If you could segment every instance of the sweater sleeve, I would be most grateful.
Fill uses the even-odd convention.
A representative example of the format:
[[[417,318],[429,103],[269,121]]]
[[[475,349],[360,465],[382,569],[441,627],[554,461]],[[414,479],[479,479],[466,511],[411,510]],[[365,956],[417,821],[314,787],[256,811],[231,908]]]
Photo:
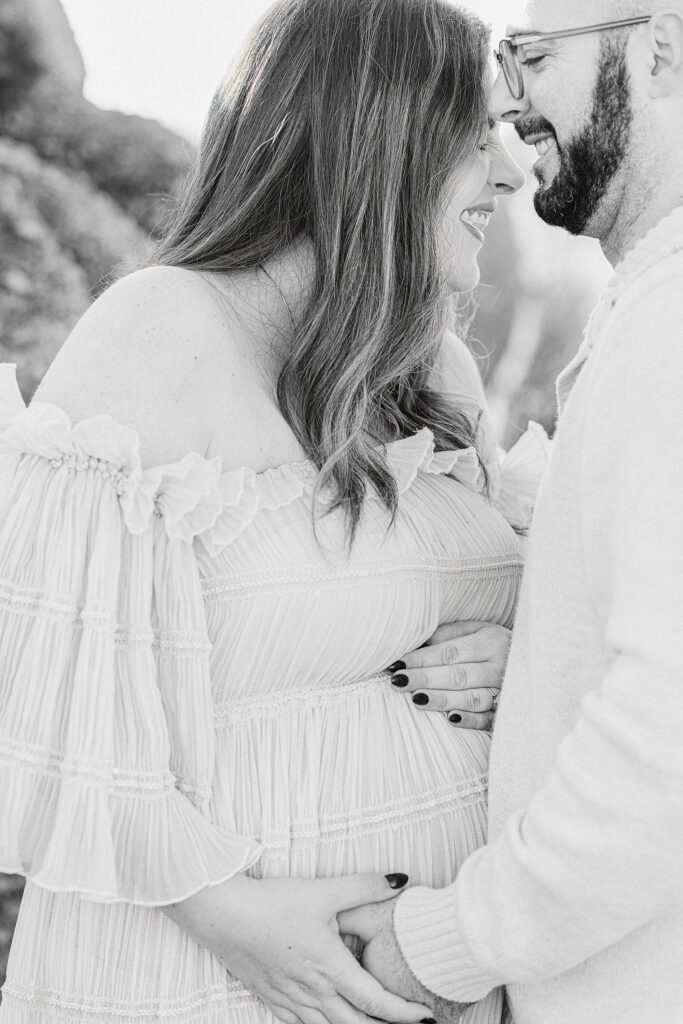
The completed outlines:
[[[214,731],[209,662],[210,649],[193,542],[220,514],[219,465],[192,453],[175,464],[142,471],[136,434],[103,415],[73,426],[58,407],[34,403],[25,410],[6,370],[0,376],[0,772],[0,871],[23,874],[50,890],[78,892],[97,902],[125,901],[151,907],[175,902],[244,870],[257,860],[261,849],[254,840],[222,831],[210,818]]]
[[[396,933],[407,961],[422,984],[446,999],[475,1002],[497,985],[534,983],[571,969],[655,919],[683,909],[683,627],[683,491],[678,466],[683,445],[683,352],[680,329],[683,318],[683,296],[673,281],[651,289],[612,320],[610,332],[598,352],[600,388],[591,395],[591,420],[586,422],[584,466],[590,465],[592,441],[601,448],[598,464],[583,477],[580,501],[588,589],[605,622],[605,671],[600,685],[584,701],[576,725],[560,746],[553,771],[526,808],[509,819],[499,838],[467,860],[454,883],[443,891],[415,888],[401,896],[395,910]]]

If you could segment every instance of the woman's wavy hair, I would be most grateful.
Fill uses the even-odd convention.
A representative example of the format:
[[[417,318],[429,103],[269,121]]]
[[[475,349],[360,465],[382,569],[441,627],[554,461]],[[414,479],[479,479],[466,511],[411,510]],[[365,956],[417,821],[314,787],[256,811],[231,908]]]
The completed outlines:
[[[387,466],[383,442],[404,437],[427,426],[433,433],[437,450],[466,448],[475,442],[476,425],[432,389],[428,383],[449,319],[444,269],[439,254],[439,232],[448,186],[470,167],[487,127],[485,75],[489,32],[476,17],[441,0],[279,0],[257,24],[237,64],[216,93],[205,126],[197,160],[176,213],[154,255],[154,263],[217,272],[254,269],[304,235],[311,241],[316,258],[311,298],[293,333],[276,387],[280,410],[309,458],[321,469],[318,490],[331,486],[330,509],[344,509],[352,543],[369,486],[374,488],[394,519],[399,502],[395,481]]]

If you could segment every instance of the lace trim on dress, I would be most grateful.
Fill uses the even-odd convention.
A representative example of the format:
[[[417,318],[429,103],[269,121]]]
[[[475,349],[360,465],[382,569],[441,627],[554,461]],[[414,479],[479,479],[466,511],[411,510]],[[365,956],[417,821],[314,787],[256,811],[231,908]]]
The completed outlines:
[[[428,791],[400,801],[386,802],[378,807],[365,807],[360,813],[346,812],[342,814],[323,816],[315,819],[292,821],[288,830],[266,830],[258,837],[266,855],[272,857],[279,851],[290,851],[295,847],[309,847],[317,848],[327,844],[347,843],[353,840],[387,832],[388,827],[392,829],[419,824],[457,812],[474,803],[481,803],[485,800],[487,791],[487,778],[484,774],[476,777],[458,780],[437,790]]]
[[[41,775],[55,777],[68,776],[100,784],[105,784],[110,794],[122,796],[166,797],[169,791],[175,788],[176,779],[170,771],[147,771],[105,767],[94,758],[70,758],[62,751],[48,751],[39,745],[13,741],[8,737],[0,742],[0,760],[12,765],[20,765]]]
[[[512,577],[521,578],[524,563],[521,554],[468,558],[462,558],[458,563],[436,559],[420,559],[388,564],[384,562],[370,563],[361,568],[339,568],[335,572],[325,567],[317,568],[307,566],[299,570],[277,568],[240,573],[234,576],[222,574],[207,575],[202,580],[202,593],[205,604],[252,596],[255,592],[284,593],[314,587],[317,593],[346,590],[375,585],[378,579],[386,580],[390,579],[415,581],[431,576],[445,580],[456,577],[463,581],[497,580]]]
[[[193,994],[174,999],[155,998],[148,1001],[113,999],[79,994],[76,1000],[71,993],[50,989],[37,989],[8,980],[3,988],[3,998],[13,1007],[29,1013],[40,1012],[51,1018],[57,1012],[60,1024],[137,1024],[180,1021],[184,1024],[204,1024],[208,1014],[228,1013],[239,1008],[248,1008],[253,1011],[262,1007],[261,1002],[237,981],[229,981],[226,976],[225,983],[204,988]]]
[[[47,616],[69,622],[74,628],[84,628],[85,622],[90,628],[99,624],[104,629],[114,628],[114,644],[117,649],[151,648],[155,653],[172,654],[177,657],[194,658],[204,658],[212,651],[212,645],[203,634],[184,630],[167,631],[155,630],[142,627],[117,625],[111,613],[94,614],[92,604],[86,613],[69,597],[29,587],[13,585],[10,581],[0,579],[0,610],[27,616]]]
[[[270,693],[260,698],[254,695],[222,701],[215,706],[214,718],[217,729],[233,728],[237,723],[270,717],[277,717],[289,711],[298,711],[304,708],[324,708],[333,706],[338,703],[346,703],[350,698],[364,696],[372,690],[384,691],[389,677],[385,671],[359,680],[345,681],[336,686],[306,687],[296,690],[283,690]]]

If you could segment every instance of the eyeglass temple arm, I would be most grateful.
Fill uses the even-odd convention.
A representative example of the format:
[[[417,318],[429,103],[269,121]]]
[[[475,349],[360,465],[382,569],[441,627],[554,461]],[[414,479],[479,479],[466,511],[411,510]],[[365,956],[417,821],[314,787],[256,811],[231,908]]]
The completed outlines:
[[[576,28],[544,33],[523,33],[515,35],[509,37],[509,41],[515,45],[526,45],[530,43],[547,39],[556,39],[577,36],[622,27],[628,27],[646,23],[651,20],[651,16],[641,16],[629,19],[614,21]]]

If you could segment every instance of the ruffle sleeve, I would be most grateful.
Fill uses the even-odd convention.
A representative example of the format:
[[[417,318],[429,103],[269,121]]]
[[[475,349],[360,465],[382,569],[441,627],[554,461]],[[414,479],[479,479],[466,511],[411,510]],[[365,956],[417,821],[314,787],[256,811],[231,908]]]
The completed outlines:
[[[222,831],[210,819],[210,797],[214,759],[214,729],[209,662],[210,649],[193,541],[216,522],[221,511],[220,464],[193,453],[171,465],[141,470],[137,435],[107,416],[98,416],[73,426],[58,407],[34,402],[25,409],[12,372],[0,370],[0,791],[0,871],[23,874],[50,890],[78,892],[98,902],[125,901],[147,906],[168,905],[237,874],[255,863],[262,851],[254,840]]]
[[[485,476],[476,450],[473,446],[460,450],[436,451],[433,433],[427,428],[423,428],[412,436],[392,442],[386,448],[387,463],[396,481],[401,494],[410,489],[420,473],[431,475],[449,475],[478,494],[485,487]]]
[[[519,534],[527,533],[531,525],[538,492],[549,463],[552,449],[552,443],[543,427],[532,421],[525,432],[508,452],[501,451],[498,465],[490,472],[492,501],[495,506]]]

